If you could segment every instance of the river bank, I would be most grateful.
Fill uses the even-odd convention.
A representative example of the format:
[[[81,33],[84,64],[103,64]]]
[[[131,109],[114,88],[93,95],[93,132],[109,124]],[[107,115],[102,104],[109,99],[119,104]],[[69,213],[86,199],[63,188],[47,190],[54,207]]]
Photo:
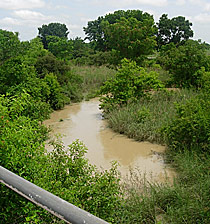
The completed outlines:
[[[116,160],[119,164],[118,169],[124,177],[130,173],[130,169],[134,169],[141,173],[151,180],[161,182],[165,180],[165,177],[173,179],[174,173],[170,168],[165,165],[161,154],[165,151],[165,147],[160,145],[154,144],[147,142],[137,142],[113,131],[108,126],[107,121],[102,118],[102,111],[99,110],[99,100],[96,98],[89,101],[85,101],[71,105],[66,106],[63,110],[53,112],[50,119],[45,121],[44,123],[52,128],[52,135],[61,134],[61,139],[66,147],[77,139],[81,140],[86,145],[88,149],[86,156],[91,164],[96,165],[98,169],[107,169],[111,168],[111,162]]]

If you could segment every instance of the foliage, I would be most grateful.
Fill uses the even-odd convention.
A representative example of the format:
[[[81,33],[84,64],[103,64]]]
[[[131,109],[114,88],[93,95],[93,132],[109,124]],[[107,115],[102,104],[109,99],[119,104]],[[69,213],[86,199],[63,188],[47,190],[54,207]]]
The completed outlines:
[[[101,98],[102,104],[100,105],[102,109],[106,112],[117,106],[121,106],[126,104],[129,102],[135,101],[141,98],[141,97],[150,95],[150,90],[157,90],[163,88],[163,84],[159,81],[157,77],[158,75],[154,72],[147,73],[144,69],[136,65],[136,62],[132,61],[131,62],[126,59],[125,58],[122,62],[121,68],[119,68],[117,73],[116,73],[115,77],[105,82],[101,89],[101,93],[102,95],[106,94],[106,96]]]
[[[210,87],[210,71],[206,72],[204,67],[201,67],[201,69],[197,71],[194,75],[197,79],[196,84],[198,88],[203,89],[208,91]]]
[[[0,65],[10,58],[18,55],[21,48],[21,44],[18,37],[18,33],[15,33],[8,31],[0,29]]]
[[[9,59],[1,66],[0,67],[0,92],[1,94],[5,94],[8,91],[9,87],[15,86],[23,82],[29,77],[35,77],[35,71],[33,67],[26,64],[24,60],[21,56],[17,56]]]
[[[30,66],[34,66],[36,63],[38,58],[43,56],[49,54],[49,52],[43,48],[43,45],[39,37],[33,39],[28,42],[21,42],[21,45],[23,49],[24,47],[24,51],[21,52],[21,56],[23,57],[25,63]]]
[[[87,27],[85,28],[84,26],[84,30],[86,35],[86,39],[88,39],[92,45],[95,50],[106,51],[107,49],[106,38],[104,34],[103,23],[104,21],[111,25],[112,24],[114,24],[124,17],[127,21],[127,19],[134,18],[141,22],[145,24],[148,22],[149,24],[146,25],[152,26],[151,25],[150,21],[154,21],[152,16],[147,13],[143,13],[142,11],[138,10],[129,10],[125,11],[123,10],[119,10],[108,14],[103,17],[103,16],[98,17],[98,19],[93,21],[89,21]],[[150,32],[149,35],[150,37]]]
[[[67,73],[70,71],[70,67],[66,62],[59,60],[52,54],[48,54],[43,56],[38,57],[35,67],[37,72],[38,77],[43,78],[44,78],[46,74],[51,73],[52,73],[57,76],[58,80],[61,85],[68,82],[68,77]]]
[[[145,58],[145,56],[151,54],[156,44],[155,38],[154,33],[155,35],[156,30],[154,26],[154,21],[152,17],[139,22],[137,19],[132,17],[127,19],[122,17],[113,24],[109,24],[108,21],[102,22],[102,26],[104,33],[105,42],[108,49],[112,49],[116,51],[116,54],[119,56],[118,63],[121,59],[126,58],[138,61],[140,64]]]
[[[208,151],[210,146],[210,109],[209,111],[210,105],[210,99],[208,91],[207,93],[202,93],[194,99],[189,100],[186,104],[182,105],[183,104],[177,104],[177,113],[176,117],[172,123],[164,129],[167,138],[167,142],[170,147],[176,150],[181,149],[189,149],[193,148],[202,151]]]
[[[50,36],[56,36],[62,38],[67,39],[68,34],[68,30],[65,24],[57,23],[51,23],[47,25],[42,25],[42,27],[39,27],[38,30],[39,32],[38,37],[40,37],[44,46],[45,49],[48,49],[48,42],[47,37]]]
[[[193,32],[191,28],[192,24],[192,23],[185,19],[185,17],[181,16],[175,17],[171,19],[169,19],[167,14],[163,14],[160,18],[158,24],[157,22],[158,31],[157,38],[158,46],[160,49],[162,45],[165,45],[170,43],[179,44],[184,41],[188,40],[191,37],[193,37]]]
[[[71,40],[67,40],[66,38],[62,38],[55,36],[47,36],[48,48],[49,51],[58,58],[67,60],[72,58],[73,44]]]
[[[196,95],[196,92],[189,90],[178,90],[174,89],[176,90],[161,91],[153,93],[149,98],[143,98],[138,101],[133,103],[129,103],[121,108],[116,108],[111,110],[106,116],[108,123],[109,127],[113,130],[117,132],[125,135],[138,141],[146,141],[153,142],[161,144],[166,144],[165,136],[161,132],[162,127],[166,127],[170,125],[174,118],[176,114],[175,102],[183,103],[192,97]]]
[[[69,102],[69,101],[62,92],[61,86],[57,80],[57,78],[54,74],[50,73],[51,74],[47,74],[44,78],[44,82],[47,84],[49,93],[48,93],[46,101],[47,102],[50,104],[53,109],[59,109],[63,108],[66,103]]]
[[[201,45],[196,41],[188,40],[185,44],[178,47],[177,47],[173,44],[167,45],[163,47],[162,47],[161,51],[160,56],[158,59],[159,63],[167,69],[171,73],[172,77],[172,82],[180,87],[188,87],[193,86],[198,87],[199,85],[198,83],[201,77],[200,78],[200,73],[196,72],[202,68],[203,67],[208,71],[210,67],[210,62],[209,57],[205,54],[203,52],[203,46]]]
[[[73,45],[73,49],[72,54],[74,59],[79,58],[86,56],[88,56],[94,53],[93,48],[92,50],[89,43],[85,43],[85,42],[82,38],[78,37],[75,37],[77,38],[71,40]]]

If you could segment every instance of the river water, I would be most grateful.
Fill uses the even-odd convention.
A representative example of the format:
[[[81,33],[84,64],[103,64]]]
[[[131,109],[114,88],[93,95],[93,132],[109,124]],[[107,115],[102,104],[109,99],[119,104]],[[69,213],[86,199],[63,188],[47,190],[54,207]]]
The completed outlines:
[[[45,121],[44,123],[52,128],[52,135],[57,134],[61,134],[64,145],[67,146],[77,139],[78,139],[84,143],[88,149],[86,156],[89,159],[90,163],[95,165],[100,169],[109,169],[111,166],[111,161],[116,160],[119,164],[119,170],[123,176],[129,175],[129,170],[132,169],[136,170],[149,179],[161,182],[163,182],[167,176],[167,180],[174,176],[174,172],[170,169],[166,167],[160,154],[165,151],[165,147],[147,142],[138,142],[116,133],[107,127],[107,122],[102,117],[102,113],[99,109],[99,102],[97,98],[87,101],[85,101],[80,103],[66,106],[63,110],[53,112],[50,119]]]

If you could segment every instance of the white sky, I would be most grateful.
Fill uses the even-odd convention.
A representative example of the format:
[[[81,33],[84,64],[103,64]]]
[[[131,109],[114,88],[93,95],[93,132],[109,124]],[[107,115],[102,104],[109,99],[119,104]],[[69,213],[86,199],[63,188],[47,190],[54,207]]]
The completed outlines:
[[[77,36],[84,38],[83,26],[87,26],[87,22],[98,18],[98,16],[103,16],[108,13],[121,9],[125,10],[132,9],[138,9],[153,15],[156,22],[158,22],[160,16],[164,13],[168,14],[169,18],[172,18],[180,15],[188,19],[193,23],[194,39],[200,39],[209,43],[210,43],[210,0],[61,0],[57,1],[53,0],[0,0],[0,29],[4,29],[12,31],[19,32],[19,36],[21,40],[30,40],[37,36],[38,32],[38,27],[51,22],[57,22],[66,24],[70,33],[69,37],[74,38]]]

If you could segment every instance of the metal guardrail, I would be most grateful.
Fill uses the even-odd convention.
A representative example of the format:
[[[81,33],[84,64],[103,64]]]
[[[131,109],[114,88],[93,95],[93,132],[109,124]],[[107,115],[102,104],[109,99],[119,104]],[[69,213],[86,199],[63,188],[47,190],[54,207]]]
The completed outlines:
[[[54,215],[63,220],[67,223],[78,224],[108,224],[107,222],[85,211],[62,199],[43,189],[28,181],[23,178],[0,166],[0,182],[1,182],[11,189],[24,197],[39,206],[45,209]]]

